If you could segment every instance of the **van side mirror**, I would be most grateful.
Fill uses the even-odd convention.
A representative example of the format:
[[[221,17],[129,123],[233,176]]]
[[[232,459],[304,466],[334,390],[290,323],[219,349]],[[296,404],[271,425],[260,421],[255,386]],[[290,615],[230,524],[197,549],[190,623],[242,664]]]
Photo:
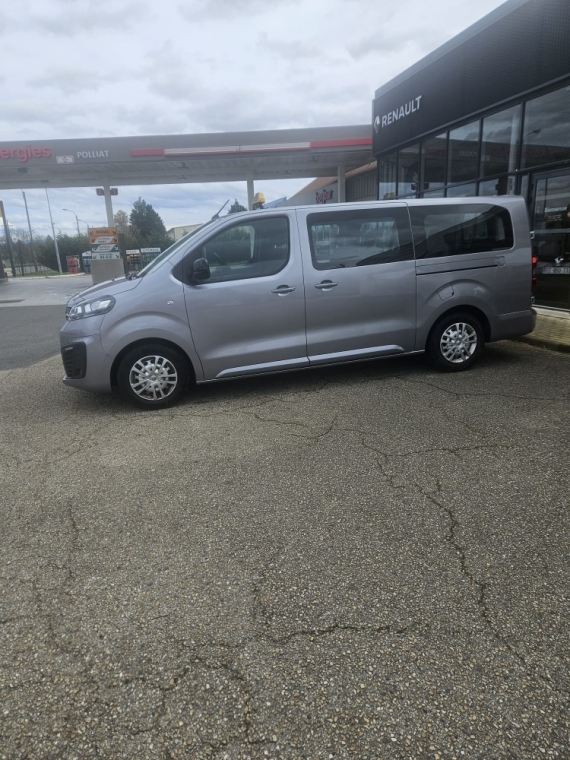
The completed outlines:
[[[192,277],[193,281],[197,282],[201,282],[206,280],[210,278],[210,269],[209,264],[206,258],[198,258],[193,262],[192,271]]]

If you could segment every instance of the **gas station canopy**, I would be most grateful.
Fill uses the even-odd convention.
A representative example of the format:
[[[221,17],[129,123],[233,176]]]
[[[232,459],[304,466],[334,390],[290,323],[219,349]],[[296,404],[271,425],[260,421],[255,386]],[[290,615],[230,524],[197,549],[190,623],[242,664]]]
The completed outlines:
[[[251,183],[255,179],[304,178],[336,175],[373,161],[372,150],[371,125],[356,126],[187,135],[149,136],[0,142],[0,189],[103,186],[107,192],[110,185],[141,185],[233,181],[247,181]]]

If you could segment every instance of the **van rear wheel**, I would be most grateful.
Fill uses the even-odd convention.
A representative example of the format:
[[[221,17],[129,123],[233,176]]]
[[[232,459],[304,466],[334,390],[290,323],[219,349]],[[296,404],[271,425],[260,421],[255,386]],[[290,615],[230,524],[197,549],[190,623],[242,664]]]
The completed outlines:
[[[124,356],[119,365],[117,372],[117,384],[123,397],[140,407],[148,409],[159,409],[174,405],[181,397],[189,384],[190,374],[187,359],[176,350],[163,345],[149,342],[135,347]]]
[[[429,361],[440,370],[451,372],[463,371],[469,369],[478,358],[484,346],[485,339],[483,328],[477,318],[468,313],[462,313],[458,312],[447,316],[434,327],[428,339],[426,350]]]

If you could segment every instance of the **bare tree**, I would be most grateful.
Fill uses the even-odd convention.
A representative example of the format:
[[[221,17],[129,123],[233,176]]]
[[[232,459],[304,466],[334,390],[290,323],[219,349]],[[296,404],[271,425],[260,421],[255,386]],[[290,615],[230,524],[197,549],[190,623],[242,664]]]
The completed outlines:
[[[127,214],[124,210],[118,210],[114,215],[114,222],[118,232],[121,233],[126,233],[129,229],[129,218]]]

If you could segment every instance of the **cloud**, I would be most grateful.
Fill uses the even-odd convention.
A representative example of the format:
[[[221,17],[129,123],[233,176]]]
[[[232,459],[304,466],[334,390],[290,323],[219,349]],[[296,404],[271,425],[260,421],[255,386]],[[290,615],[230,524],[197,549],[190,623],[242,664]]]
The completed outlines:
[[[170,40],[166,40],[159,49],[148,52],[146,56],[146,63],[141,67],[139,75],[146,80],[148,89],[154,94],[172,100],[177,101],[200,97],[204,92],[198,80],[194,67],[190,66],[188,58],[174,51]]]
[[[59,90],[66,95],[74,95],[85,90],[91,90],[98,89],[105,80],[103,76],[92,70],[84,70],[65,66],[46,70],[43,75],[28,80],[29,85],[39,87],[51,87]]]
[[[322,58],[323,52],[320,43],[311,43],[298,40],[291,40],[269,37],[266,32],[262,32],[259,36],[258,43],[262,49],[272,54],[281,56],[283,59],[293,61],[303,59]]]
[[[371,35],[367,35],[348,45],[346,49],[351,57],[356,60],[372,55],[382,56],[387,53],[404,52],[409,46],[413,46],[422,57],[447,39],[445,32],[440,28],[432,28],[422,27],[421,32],[417,29],[409,27],[403,30],[392,31],[385,28]]]
[[[188,133],[193,131],[188,115],[185,111],[164,107],[155,103],[151,106],[127,104],[118,104],[114,110],[114,120],[119,121],[124,127],[123,134],[140,134],[147,135]]]
[[[278,6],[285,5],[289,7],[295,4],[295,0],[258,0],[187,0],[187,2],[178,5],[178,10],[185,20],[191,23],[201,20],[210,20],[214,19],[221,20],[231,17],[241,16],[245,20],[254,15],[273,12]]]
[[[356,100],[365,93],[353,86],[334,85],[330,87],[313,85],[310,98],[306,97],[303,87],[297,82],[291,88],[269,95],[260,87],[237,87],[229,91],[214,94],[187,108],[187,115],[193,131],[219,132],[228,131],[240,131],[351,124],[359,121],[355,116],[361,103]],[[366,114],[370,111],[369,102],[363,101],[366,105]]]
[[[56,104],[29,99],[25,101],[14,101],[4,103],[0,111],[0,122],[4,122],[8,124],[16,124],[20,125],[30,123],[56,125],[61,128],[70,126],[70,120]]]
[[[385,31],[381,32],[377,32],[371,35],[367,35],[359,40],[347,46],[347,51],[352,58],[357,60],[371,54],[381,55],[390,52],[394,52],[409,42],[408,35],[404,35],[400,33],[389,34]]]
[[[97,31],[101,31],[110,33],[127,31],[143,20],[148,12],[148,5],[140,0],[134,0],[120,4],[114,3],[111,9],[98,0],[64,0],[59,3],[60,9],[48,14],[29,14],[25,22],[26,29],[33,28],[59,36],[72,36],[83,33],[91,33]],[[13,20],[12,25],[21,25],[18,20]]]

